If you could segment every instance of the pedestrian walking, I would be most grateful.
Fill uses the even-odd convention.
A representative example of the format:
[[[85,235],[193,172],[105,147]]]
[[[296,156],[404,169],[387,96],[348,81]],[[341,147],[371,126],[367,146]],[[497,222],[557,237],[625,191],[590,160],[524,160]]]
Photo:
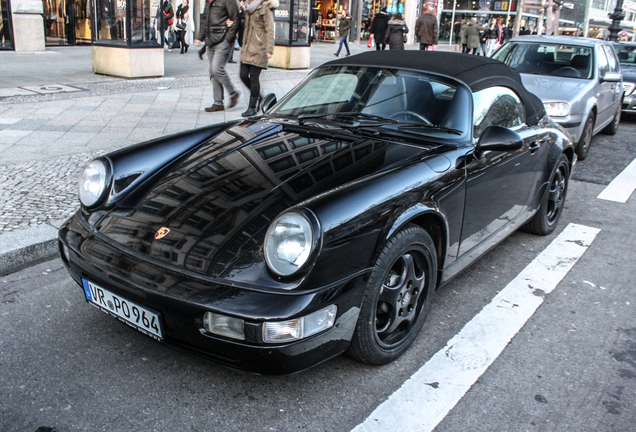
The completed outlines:
[[[416,22],[415,29],[415,34],[420,44],[420,50],[428,50],[428,47],[432,45],[434,46],[438,44],[438,37],[439,33],[437,19],[433,13],[433,9],[426,4],[423,9],[423,13]]]
[[[464,19],[461,26],[460,35],[460,41],[462,48],[462,53],[466,53],[468,52],[467,45],[467,33],[468,23],[466,19]]]
[[[376,47],[376,50],[385,50],[386,45],[385,40],[385,35],[387,30],[390,17],[386,12],[386,7],[383,7],[379,13],[374,16],[373,21],[370,28],[370,33],[373,34],[374,39]]]
[[[462,22],[458,19],[453,26],[454,44],[454,50],[455,52],[460,51],[462,47],[461,42],[461,34]]]
[[[409,31],[408,27],[405,22],[402,13],[395,13],[389,21],[387,30],[385,34],[385,41],[389,46],[389,50],[404,50],[404,45],[406,41],[406,35]]]
[[[477,55],[480,44],[480,31],[487,30],[489,27],[478,25],[476,21],[476,17],[473,17],[469,23],[466,30],[467,42],[467,53],[471,53]]]
[[[172,47],[170,45],[172,41],[169,42],[166,34],[170,28],[173,23],[174,15],[175,17],[173,6],[168,0],[164,0],[161,6],[158,10],[157,15],[159,15],[162,25],[162,30],[161,30],[164,40],[165,44],[168,45],[170,51]]]
[[[490,57],[494,51],[498,36],[497,22],[496,18],[492,18],[487,30],[488,31],[486,39],[486,56]]]
[[[197,36],[194,42],[196,46],[200,45],[202,39],[206,42],[206,52],[209,62],[209,73],[213,88],[214,102],[210,107],[204,108],[206,112],[224,111],[224,91],[228,91],[230,99],[229,108],[233,108],[237,104],[239,97],[226,72],[225,68],[230,57],[231,50],[233,49],[239,23],[239,12],[236,0],[206,0]],[[233,23],[229,27],[226,23],[227,19]]]
[[[347,52],[346,56],[349,56],[351,54],[347,40],[351,27],[351,23],[352,19],[346,10],[343,10],[343,18],[339,22],[338,31],[340,38],[340,42],[339,47],[335,54],[338,57],[344,43]]]
[[[247,110],[241,114],[244,118],[257,115],[260,97],[260,73],[268,67],[268,61],[272,57],[274,48],[274,35],[275,29],[273,9],[279,6],[279,0],[253,0],[245,3],[245,17],[240,58],[240,79],[248,89],[250,93],[249,105]]]
[[[176,26],[177,30],[176,31],[177,39],[180,44],[180,54],[187,53],[189,46],[185,40],[186,30],[188,25],[189,13],[189,9],[188,0],[183,0],[183,3],[178,6],[176,14],[176,20],[177,18]]]

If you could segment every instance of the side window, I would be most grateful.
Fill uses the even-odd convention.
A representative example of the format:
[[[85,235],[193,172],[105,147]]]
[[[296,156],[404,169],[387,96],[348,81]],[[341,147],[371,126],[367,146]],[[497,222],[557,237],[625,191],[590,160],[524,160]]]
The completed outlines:
[[[474,108],[473,125],[473,136],[478,139],[487,127],[493,125],[509,128],[514,128],[525,124],[526,119],[525,114],[525,108],[517,94],[507,87],[491,87],[486,89],[473,93],[473,104]]]
[[[612,47],[608,45],[604,45],[603,47],[607,56],[608,61],[609,65],[609,71],[612,72],[620,72],[620,69],[619,62]]]
[[[607,58],[604,50],[599,46],[597,52],[598,67],[599,71],[599,76],[602,77],[605,73],[609,71],[609,66]]]

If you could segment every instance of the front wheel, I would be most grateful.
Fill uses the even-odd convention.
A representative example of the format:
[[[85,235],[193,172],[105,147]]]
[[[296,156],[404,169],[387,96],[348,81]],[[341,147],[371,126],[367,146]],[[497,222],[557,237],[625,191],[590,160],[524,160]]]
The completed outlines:
[[[537,212],[524,227],[524,230],[530,233],[538,235],[548,235],[552,233],[555,228],[563,210],[566,197],[570,171],[569,168],[569,162],[566,156],[561,154],[551,175],[549,182],[549,186],[543,198],[540,206]]]
[[[588,117],[584,126],[583,132],[577,145],[575,151],[580,161],[584,160],[587,156],[592,139],[593,135],[593,131],[595,120],[595,116],[592,111]]]
[[[431,303],[437,280],[437,261],[434,244],[428,233],[417,225],[409,225],[396,234],[388,241],[378,259],[370,277],[353,338],[347,352],[352,357],[364,363],[377,365],[386,364],[401,356],[413,342],[425,322]]]

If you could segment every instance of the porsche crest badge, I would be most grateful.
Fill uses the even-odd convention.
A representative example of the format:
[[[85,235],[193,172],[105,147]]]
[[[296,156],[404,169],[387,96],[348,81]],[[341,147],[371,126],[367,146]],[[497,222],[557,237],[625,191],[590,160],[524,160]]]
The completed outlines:
[[[160,239],[166,236],[170,231],[170,229],[165,227],[162,227],[155,233],[154,238],[156,239]]]

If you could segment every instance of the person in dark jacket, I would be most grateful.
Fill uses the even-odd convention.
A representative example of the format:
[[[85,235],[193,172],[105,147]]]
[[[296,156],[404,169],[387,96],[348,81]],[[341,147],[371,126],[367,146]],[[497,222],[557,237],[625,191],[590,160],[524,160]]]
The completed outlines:
[[[176,32],[177,38],[180,44],[180,54],[187,53],[189,46],[185,41],[185,36],[189,15],[189,9],[188,0],[183,0],[183,3],[178,6],[176,14],[177,22],[177,28]],[[179,27],[183,24],[183,28]]]
[[[407,26],[401,13],[395,13],[389,21],[387,30],[384,37],[385,43],[389,45],[389,50],[404,50],[404,40],[409,30]]]
[[[431,7],[425,4],[424,8],[424,12],[418,19],[415,26],[415,35],[418,39],[420,44],[420,50],[427,50],[429,46],[438,44],[438,27],[437,18],[433,15],[433,11]]]
[[[338,30],[340,38],[340,42],[339,47],[335,54],[338,57],[344,43],[347,52],[346,56],[350,56],[350,51],[347,40],[351,28],[351,24],[352,20],[349,14],[345,10],[343,13],[343,18],[339,22]]]
[[[385,41],[385,37],[386,31],[388,27],[388,21],[390,20],[390,16],[386,12],[386,7],[385,7],[377,14],[376,14],[371,25],[370,33],[373,34],[376,46],[376,50],[385,50],[386,45]]]
[[[161,31],[163,35],[165,44],[168,45],[168,40],[167,41],[166,33],[170,26],[169,21],[175,16],[173,7],[169,1],[165,0],[162,4],[161,9],[160,7],[156,15],[161,15],[161,19],[162,27]],[[169,50],[172,48],[168,46]]]
[[[224,89],[229,93],[230,99],[229,108],[233,108],[238,103],[239,95],[232,84],[225,70],[226,65],[230,57],[231,50],[233,50],[239,23],[239,10],[236,0],[208,0],[205,5],[197,35],[194,43],[197,47],[204,39],[206,44],[206,51],[209,61],[209,72],[213,87],[214,102],[212,106],[205,108],[206,112],[224,111]],[[225,23],[229,20],[233,23],[229,26]]]

